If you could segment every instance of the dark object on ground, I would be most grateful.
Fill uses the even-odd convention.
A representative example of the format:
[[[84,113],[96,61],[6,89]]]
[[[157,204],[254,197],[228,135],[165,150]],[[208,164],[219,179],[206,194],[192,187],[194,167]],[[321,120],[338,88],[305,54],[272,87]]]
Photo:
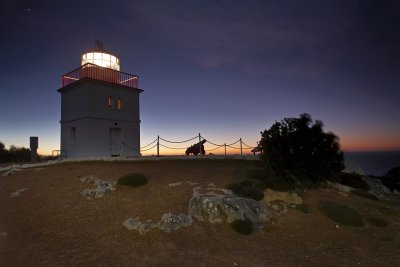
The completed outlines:
[[[375,201],[379,201],[379,198],[372,194],[366,191],[360,190],[351,190],[350,192],[361,197],[367,198]]]
[[[367,222],[374,226],[379,227],[385,227],[389,224],[384,220],[376,217],[366,217]]]
[[[265,163],[270,165],[277,175],[291,181],[317,183],[340,171],[344,168],[343,157],[343,153],[340,149],[338,138],[332,133],[325,133],[322,128],[323,126],[322,122],[317,120],[314,125],[309,114],[303,114],[298,118],[286,118],[280,122],[275,122],[270,129],[261,133],[260,145],[262,149],[262,154],[261,158]]]
[[[249,220],[236,220],[231,223],[232,228],[237,232],[244,235],[250,235],[253,231],[253,226],[251,221]]]
[[[311,207],[305,204],[299,204],[301,205],[296,205],[296,209],[302,212],[307,214],[311,213],[312,209],[311,211]]]
[[[240,196],[258,201],[263,199],[264,197],[263,189],[264,187],[261,181],[251,179],[247,179],[242,182],[238,183],[232,183],[227,186],[227,188],[235,193]]]
[[[134,173],[132,174],[128,174],[118,179],[118,184],[120,185],[124,185],[128,186],[135,187],[141,186],[147,184],[147,177],[142,174],[138,173]]]
[[[365,225],[363,219],[359,213],[355,210],[349,207],[339,204],[327,201],[320,201],[319,204],[319,208],[322,213],[329,218],[334,221],[342,225],[349,226],[357,227],[361,227]]]
[[[202,141],[187,148],[185,154],[188,155],[192,154],[197,156],[199,154],[205,155],[204,143],[207,141],[204,138]],[[201,146],[201,150],[200,152],[200,148]]]
[[[380,178],[383,184],[391,190],[393,191],[394,190],[400,191],[400,167],[395,167],[389,170],[388,170],[387,174],[381,177]]]

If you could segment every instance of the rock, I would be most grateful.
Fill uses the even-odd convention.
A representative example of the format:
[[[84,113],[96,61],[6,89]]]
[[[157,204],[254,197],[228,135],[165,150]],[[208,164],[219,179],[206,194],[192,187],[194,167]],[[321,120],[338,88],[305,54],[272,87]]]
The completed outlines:
[[[129,230],[137,230],[140,234],[144,234],[151,230],[151,229],[158,228],[163,231],[167,233],[171,233],[172,231],[177,230],[182,227],[186,227],[192,225],[192,217],[188,216],[181,213],[177,215],[171,213],[167,213],[162,216],[160,221],[156,223],[152,223],[147,220],[147,223],[142,223],[138,217],[130,218],[124,221],[123,225]]]
[[[178,183],[172,183],[168,184],[169,187],[173,187],[183,184],[180,182],[176,182]]]
[[[337,183],[333,183],[328,181],[327,184],[337,189],[342,192],[349,193],[350,193],[351,190],[354,190],[354,188],[344,185]]]
[[[88,199],[91,199],[92,197],[96,198],[100,198],[103,197],[106,192],[115,190],[116,181],[104,181],[98,178],[91,175],[92,176],[86,177],[84,177],[80,179],[82,182],[90,184],[94,184],[96,187],[93,189],[86,189],[81,192],[82,197],[83,196],[88,196]]]
[[[190,200],[189,207],[189,215],[201,221],[209,221],[210,223],[225,222],[230,223],[236,220],[244,220],[246,219],[251,221],[255,227],[260,227],[265,222],[269,220],[272,216],[265,206],[255,200],[234,196],[230,190],[222,189],[224,190],[215,189],[222,192],[220,193],[212,192],[200,193],[199,190],[194,190],[192,199]]]
[[[17,197],[23,192],[29,189],[27,188],[21,188],[23,189],[19,189],[14,192],[10,194],[10,197]]]
[[[398,195],[400,195],[400,192],[398,190],[394,189],[393,192],[393,194]]]
[[[123,226],[124,226],[129,230],[135,230],[139,232],[141,234],[143,234],[149,231],[153,228],[156,228],[158,224],[154,223],[141,223],[138,217],[133,217],[135,218],[129,218],[123,222]]]
[[[362,176],[361,179],[368,184],[370,188],[369,193],[373,194],[374,195],[379,199],[385,200],[390,198],[392,194],[391,190],[384,185],[381,181],[382,180],[372,178],[368,176]]]
[[[349,194],[345,192],[339,191],[339,194],[345,197],[348,197],[349,195]]]
[[[190,216],[185,215],[181,213],[178,215],[170,213],[167,213],[163,215],[161,219],[158,223],[158,227],[159,229],[165,231],[163,232],[169,233],[180,228],[185,226],[186,227],[191,225],[193,220]]]
[[[271,204],[272,211],[273,210],[277,216],[281,216],[287,214],[288,210],[288,208],[285,202],[280,200],[275,200],[269,204]]]
[[[4,176],[8,176],[13,174],[18,171],[22,171],[21,170],[20,168],[13,168],[11,169],[6,171],[1,175]]]
[[[303,200],[297,193],[293,192],[285,192],[275,191],[270,189],[266,189],[264,192],[264,197],[263,202],[267,205],[271,205],[271,202],[275,200],[279,200],[284,202],[288,204],[292,204],[299,205],[303,204]]]
[[[344,163],[345,167],[345,169],[341,171],[347,173],[356,173],[361,175],[365,175],[365,173],[360,164],[359,164],[352,160],[345,157]]]

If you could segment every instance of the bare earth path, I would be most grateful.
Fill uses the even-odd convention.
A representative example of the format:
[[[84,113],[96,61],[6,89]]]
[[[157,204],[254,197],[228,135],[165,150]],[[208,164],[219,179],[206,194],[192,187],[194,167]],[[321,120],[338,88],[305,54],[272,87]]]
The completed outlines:
[[[59,164],[41,168],[23,170],[10,176],[0,176],[0,266],[197,266],[392,266],[400,266],[400,225],[399,206],[365,199],[355,196],[343,196],[333,189],[325,188],[305,192],[303,196],[306,203],[312,207],[312,213],[306,214],[291,208],[287,215],[277,218],[249,236],[240,235],[233,231],[228,224],[212,224],[195,220],[191,226],[182,228],[169,234],[155,229],[141,236],[137,231],[128,231],[122,224],[127,218],[137,216],[144,220],[158,221],[165,212],[186,213],[194,186],[206,187],[211,182],[219,187],[244,178],[241,169],[255,167],[257,163],[253,161],[227,160],[163,160],[142,162],[88,162]],[[363,229],[341,226],[337,228],[335,223],[321,214],[318,208],[318,200],[330,200],[351,206],[364,215],[372,215],[384,219],[390,224],[386,227],[376,227],[367,224]],[[103,198],[88,200],[79,193],[85,189],[94,187],[81,182],[80,178],[92,175],[104,180],[116,180],[121,176],[133,172],[141,172],[149,177],[148,185],[137,188],[116,186],[117,190],[106,194]],[[382,206],[393,210],[395,214],[382,214]],[[10,197],[11,193],[23,188],[28,188],[15,197]],[[167,184],[178,182],[183,183],[172,187]],[[187,182],[199,183],[193,186]]]

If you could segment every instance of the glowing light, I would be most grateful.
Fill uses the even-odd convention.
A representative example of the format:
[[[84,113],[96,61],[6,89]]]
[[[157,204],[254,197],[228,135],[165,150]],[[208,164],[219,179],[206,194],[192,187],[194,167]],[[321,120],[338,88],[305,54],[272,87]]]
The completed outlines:
[[[102,67],[109,68],[115,70],[120,71],[120,62],[118,58],[113,55],[103,52],[89,52],[82,55],[81,64],[82,66],[88,63],[94,64]]]

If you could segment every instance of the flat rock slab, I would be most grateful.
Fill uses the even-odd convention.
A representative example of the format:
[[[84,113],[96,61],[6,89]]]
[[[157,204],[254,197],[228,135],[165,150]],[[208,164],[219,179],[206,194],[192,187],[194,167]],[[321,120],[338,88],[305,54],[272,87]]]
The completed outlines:
[[[29,189],[27,188],[23,188],[19,189],[14,192],[10,194],[10,197],[17,197],[21,195],[21,193],[22,193],[27,190]]]
[[[91,200],[93,196],[95,198],[99,198],[103,197],[106,192],[113,191],[115,190],[116,181],[102,181],[104,180],[98,178],[91,175],[91,176],[80,178],[81,182],[89,184],[94,184],[96,187],[92,189],[86,189],[81,192],[82,197],[83,196],[88,196],[87,199]]]
[[[266,189],[264,192],[264,198],[263,200],[265,204],[270,205],[272,201],[278,200],[282,201],[288,204],[292,204],[299,205],[303,204],[303,200],[297,193],[293,192],[287,192],[275,191],[270,189]]]
[[[272,216],[268,209],[263,204],[252,199],[249,199],[236,196],[229,190],[225,189],[216,189],[210,192],[200,193],[199,188],[194,188],[193,196],[189,204],[189,215],[201,221],[208,221],[211,223],[216,223],[225,222],[230,223],[236,220],[250,220],[256,228],[260,228],[265,222],[269,220]]]
[[[186,227],[192,225],[192,217],[188,216],[181,213],[179,214],[167,213],[162,216],[161,220],[156,223],[153,223],[148,221],[145,223],[140,221],[139,217],[129,218],[124,221],[123,225],[129,230],[135,230],[142,234],[146,233],[152,229],[157,228],[167,233],[169,233],[182,227]]]

